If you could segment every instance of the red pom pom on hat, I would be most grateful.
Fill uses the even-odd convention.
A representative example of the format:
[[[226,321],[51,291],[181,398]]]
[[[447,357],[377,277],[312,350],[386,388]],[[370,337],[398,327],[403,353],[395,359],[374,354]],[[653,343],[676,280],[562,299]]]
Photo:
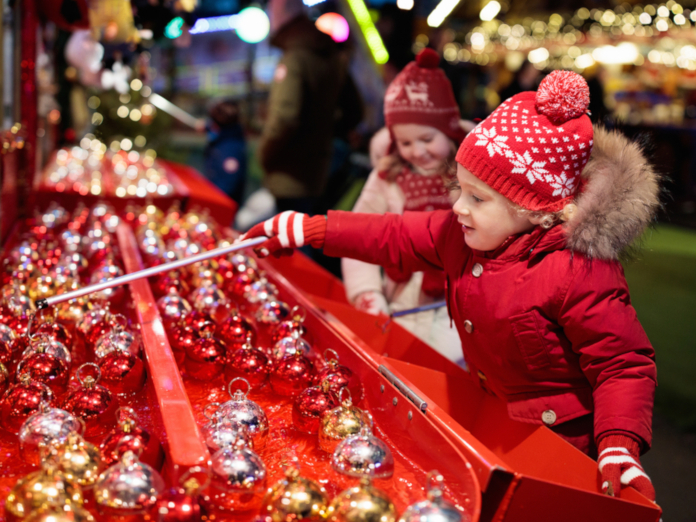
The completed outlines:
[[[575,72],[562,70],[556,70],[549,74],[541,83],[536,94],[535,104],[538,112],[548,117],[554,124],[559,125],[585,114],[589,106],[589,87],[584,78]]]
[[[434,69],[438,68],[440,61],[440,57],[438,53],[432,49],[428,48],[424,48],[416,57],[416,62],[419,67],[427,69]]]

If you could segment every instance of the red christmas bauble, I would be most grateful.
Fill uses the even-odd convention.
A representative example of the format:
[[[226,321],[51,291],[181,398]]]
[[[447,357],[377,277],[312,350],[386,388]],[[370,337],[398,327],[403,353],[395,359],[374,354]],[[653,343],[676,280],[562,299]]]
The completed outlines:
[[[152,285],[152,290],[156,297],[160,298],[171,293],[175,293],[182,296],[190,294],[190,287],[179,276],[174,273],[166,273],[158,276]]]
[[[252,323],[237,311],[217,327],[216,332],[216,336],[226,344],[230,348],[236,348],[241,347],[244,343],[248,341],[253,345],[256,341],[256,330]]]
[[[27,316],[24,315],[20,316],[13,316],[5,323],[19,336],[25,336],[27,329],[29,320]]]
[[[195,342],[186,352],[186,356],[184,361],[184,365],[187,375],[195,379],[202,380],[210,380],[222,374],[224,367],[226,352],[225,346],[218,340],[212,337],[208,330],[207,337],[202,337]]]
[[[128,321],[123,315],[113,315],[107,314],[100,320],[91,326],[86,333],[85,337],[86,343],[89,353],[93,356],[94,347],[97,341],[104,335],[110,332],[116,324],[120,324],[124,330],[128,328]]]
[[[322,383],[322,385],[309,387],[302,392],[295,400],[293,404],[292,417],[294,426],[300,431],[307,433],[314,434],[318,433],[321,416],[327,411],[336,408],[340,403],[338,396],[330,388],[328,383]]]
[[[272,338],[274,344],[283,339],[292,336],[294,332],[296,332],[311,345],[313,343],[309,340],[307,329],[300,323],[293,320],[287,320],[280,323],[273,329]]]
[[[298,395],[310,385],[313,379],[315,370],[312,362],[298,351],[291,355],[286,356],[276,363],[270,375],[270,383],[273,391],[280,395],[293,397]]]
[[[81,386],[73,390],[64,401],[62,408],[85,421],[86,426],[84,436],[90,438],[101,436],[115,424],[116,418],[115,414],[118,407],[118,403],[108,389],[96,383],[97,379],[89,375],[80,381]],[[80,380],[79,371],[87,365],[83,365],[78,371],[77,375]],[[86,363],[95,366],[93,363]]]
[[[101,381],[106,388],[113,393],[121,395],[137,392],[141,390],[145,382],[146,375],[143,361],[129,351],[117,349],[110,352],[98,362],[101,372]]]
[[[247,270],[247,271],[235,274],[227,283],[226,290],[239,299],[243,298],[245,293],[248,292],[252,284],[258,280],[258,276],[255,271]]]
[[[161,522],[201,522],[201,509],[197,499],[197,495],[191,494],[180,488],[171,488],[160,497],[152,508],[150,517],[152,521]]]
[[[225,368],[225,378],[226,382],[230,382],[233,378],[240,377],[246,379],[254,390],[258,389],[265,385],[271,368],[268,356],[261,350],[253,348],[251,344],[247,344],[235,350],[227,356],[227,362]]]
[[[69,378],[69,367],[60,359],[54,355],[48,353],[36,352],[23,359],[18,366],[18,374],[27,374],[32,380],[44,383],[51,389],[56,396],[62,396],[67,389]]]
[[[69,349],[72,347],[72,337],[68,330],[63,325],[56,323],[43,323],[36,330],[31,332],[34,335],[46,334],[52,337],[61,343]]]
[[[149,465],[156,469],[160,468],[163,457],[162,447],[156,438],[151,436],[149,432],[135,423],[132,419],[120,423],[114,430],[109,433],[100,445],[102,460],[105,468],[117,463],[126,451],[131,451],[140,455],[139,459]]]
[[[353,402],[357,404],[362,399],[362,385],[356,374],[346,366],[339,364],[337,360],[333,359],[328,361],[325,367],[318,372],[314,380],[315,385],[324,381],[328,382],[333,393],[339,393],[341,388],[346,387],[349,391]]]
[[[42,383],[30,380],[28,376],[22,376],[21,381],[9,388],[0,401],[0,426],[7,431],[17,434],[24,421],[30,416],[40,410],[40,406],[42,402],[47,402],[51,407],[54,403],[54,395],[50,388]]]
[[[202,327],[208,323],[215,324],[213,318],[208,314],[204,312],[198,310],[194,310],[186,316],[184,320],[186,324],[190,326],[196,331],[200,331]]]
[[[170,340],[170,344],[176,361],[179,367],[182,367],[186,355],[186,351],[191,348],[200,337],[199,333],[192,327],[186,324],[182,321],[172,329],[169,336]]]

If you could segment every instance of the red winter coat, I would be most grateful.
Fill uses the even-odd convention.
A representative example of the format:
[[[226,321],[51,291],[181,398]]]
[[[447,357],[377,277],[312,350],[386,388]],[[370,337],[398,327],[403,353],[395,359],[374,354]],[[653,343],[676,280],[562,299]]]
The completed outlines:
[[[582,175],[591,179],[578,201],[578,211],[567,224],[547,230],[537,226],[532,232],[510,238],[494,252],[473,251],[465,243],[463,233],[452,211],[377,215],[331,212],[328,217],[325,253],[333,256],[348,257],[405,270],[444,269],[448,282],[447,296],[450,315],[461,335],[464,354],[473,376],[484,387],[507,402],[510,417],[519,421],[556,426],[594,411],[595,439],[608,432],[619,430],[633,434],[646,450],[651,445],[651,423],[656,374],[654,351],[632,307],[617,248],[627,245],[650,217],[657,190],[655,176],[638,149],[622,137],[596,129],[593,157]],[[635,182],[635,165],[646,179],[645,183]],[[611,151],[620,144],[624,153],[619,159]],[[611,199],[614,188],[626,197]],[[633,159],[623,170],[616,162]]]

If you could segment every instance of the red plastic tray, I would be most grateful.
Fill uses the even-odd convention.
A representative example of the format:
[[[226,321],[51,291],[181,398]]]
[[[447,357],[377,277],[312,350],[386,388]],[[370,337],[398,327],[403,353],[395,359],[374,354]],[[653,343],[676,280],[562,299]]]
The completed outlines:
[[[392,322],[385,331],[380,327],[386,321],[358,311],[347,303],[342,282],[305,256],[298,252],[289,258],[263,260],[264,267],[282,281],[286,288],[297,287],[296,293],[307,306],[311,306],[339,335],[353,340],[374,367],[384,365],[428,402],[428,416],[468,459],[477,475],[483,493],[482,520],[571,522],[624,520],[654,522],[660,520],[661,508],[631,488],[623,488],[620,498],[607,497],[600,492],[600,478],[596,462],[566,442],[546,427],[527,424],[511,420],[502,401],[485,393],[473,383],[468,374],[397,324]]]

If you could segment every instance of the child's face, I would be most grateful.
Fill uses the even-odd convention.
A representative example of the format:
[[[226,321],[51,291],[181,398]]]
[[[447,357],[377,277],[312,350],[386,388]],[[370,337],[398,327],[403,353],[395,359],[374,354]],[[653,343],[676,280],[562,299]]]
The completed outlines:
[[[457,164],[457,178],[461,191],[459,196],[453,207],[463,231],[466,244],[473,249],[481,251],[491,251],[496,249],[509,237],[532,229],[536,225],[525,215],[520,216],[511,205],[509,200],[480,180],[461,165]]]
[[[453,145],[449,138],[442,132],[432,127],[414,124],[398,124],[391,127],[399,154],[405,161],[421,169],[429,171],[437,171],[441,169],[453,153]]]

